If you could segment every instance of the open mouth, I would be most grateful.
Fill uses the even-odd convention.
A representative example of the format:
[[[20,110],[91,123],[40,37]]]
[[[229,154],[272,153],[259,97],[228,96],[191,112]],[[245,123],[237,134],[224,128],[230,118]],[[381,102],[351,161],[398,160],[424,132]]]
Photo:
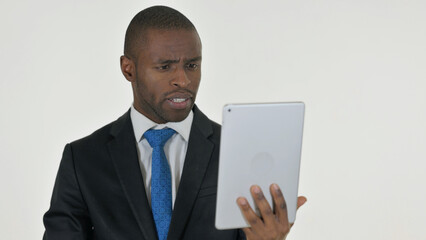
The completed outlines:
[[[189,98],[172,98],[168,100],[171,101],[175,103],[180,103],[184,102]]]
[[[192,107],[193,99],[194,94],[188,91],[175,91],[177,92],[173,92],[166,95],[167,102],[170,108],[177,110],[182,110],[187,109]]]
[[[168,98],[168,101],[169,105],[171,108],[179,110],[180,109],[185,109],[189,107],[191,102],[191,98],[187,97],[189,98],[175,97],[177,98]]]

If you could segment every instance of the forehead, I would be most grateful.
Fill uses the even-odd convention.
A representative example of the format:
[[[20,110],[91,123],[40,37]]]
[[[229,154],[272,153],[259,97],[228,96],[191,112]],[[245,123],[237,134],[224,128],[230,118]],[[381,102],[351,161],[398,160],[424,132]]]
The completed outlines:
[[[197,32],[193,30],[183,30],[185,29],[173,30],[149,29],[145,32],[144,42],[140,53],[151,58],[171,58],[175,59],[188,58],[192,58],[201,56],[201,42]]]

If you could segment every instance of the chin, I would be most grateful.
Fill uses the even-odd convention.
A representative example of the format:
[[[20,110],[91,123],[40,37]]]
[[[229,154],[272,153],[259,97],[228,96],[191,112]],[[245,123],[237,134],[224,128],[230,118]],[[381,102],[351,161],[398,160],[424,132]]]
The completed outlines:
[[[183,111],[182,111],[178,113],[174,113],[169,115],[165,118],[167,121],[168,122],[180,122],[184,120],[189,114],[191,110],[191,109]]]

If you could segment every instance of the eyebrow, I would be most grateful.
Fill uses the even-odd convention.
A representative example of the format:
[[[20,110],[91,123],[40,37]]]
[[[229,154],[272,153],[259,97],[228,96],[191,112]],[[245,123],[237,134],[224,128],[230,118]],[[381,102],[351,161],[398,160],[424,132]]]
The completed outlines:
[[[192,62],[201,61],[202,60],[202,56],[198,56],[191,59],[189,59],[185,62]]]
[[[180,61],[180,59],[170,59],[166,60],[160,59],[156,62],[160,64],[166,64],[179,63]],[[202,57],[201,56],[197,56],[197,57],[192,58],[185,61],[185,63],[199,61],[201,61]]]
[[[156,62],[159,64],[166,64],[177,63],[181,60],[178,59],[174,59],[176,60],[171,59],[167,60],[160,59]]]

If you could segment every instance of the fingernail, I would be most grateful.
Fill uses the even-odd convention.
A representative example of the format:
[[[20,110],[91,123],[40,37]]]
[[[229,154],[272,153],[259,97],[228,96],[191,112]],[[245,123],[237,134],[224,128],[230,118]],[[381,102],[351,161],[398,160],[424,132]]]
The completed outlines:
[[[278,185],[277,184],[273,184],[273,189],[275,190],[276,194],[281,195],[282,195],[282,193]]]
[[[280,190],[279,189],[279,186],[278,185],[274,183],[273,185],[273,189],[276,191]]]
[[[261,193],[261,191],[259,187],[258,186],[254,186],[253,189],[254,193],[259,194]]]
[[[240,205],[245,206],[247,205],[247,201],[243,198],[240,198],[237,200]]]

